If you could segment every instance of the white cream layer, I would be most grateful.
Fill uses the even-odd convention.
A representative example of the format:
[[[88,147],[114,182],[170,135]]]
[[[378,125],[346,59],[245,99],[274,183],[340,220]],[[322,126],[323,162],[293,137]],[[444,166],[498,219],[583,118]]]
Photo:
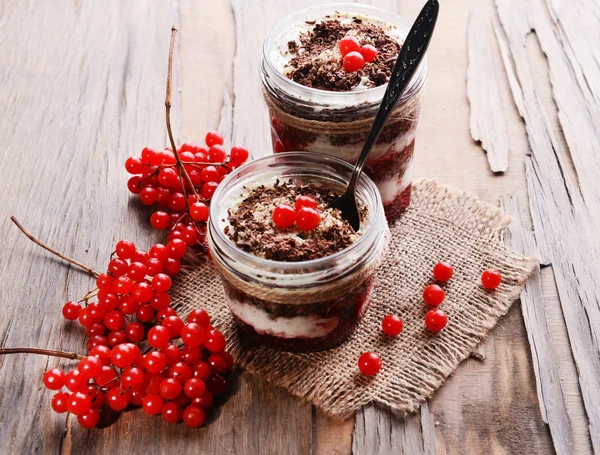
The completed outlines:
[[[325,318],[319,318],[315,316],[298,316],[289,318],[283,317],[271,318],[267,312],[258,307],[241,302],[227,297],[227,302],[232,313],[241,320],[255,329],[256,333],[277,336],[283,338],[320,338],[332,332],[339,325],[339,317]]]

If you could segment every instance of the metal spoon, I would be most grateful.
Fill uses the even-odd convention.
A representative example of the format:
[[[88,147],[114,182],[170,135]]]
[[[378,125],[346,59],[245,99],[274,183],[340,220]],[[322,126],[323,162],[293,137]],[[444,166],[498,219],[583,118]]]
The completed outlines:
[[[339,209],[343,218],[347,220],[354,230],[358,230],[360,226],[360,218],[355,195],[356,185],[368,156],[378,138],[387,119],[406,88],[419,65],[428,47],[435,25],[439,9],[439,4],[437,0],[429,0],[422,9],[405,40],[395,65],[386,90],[372,127],[354,169],[347,188],[341,196],[330,203],[330,207]]]

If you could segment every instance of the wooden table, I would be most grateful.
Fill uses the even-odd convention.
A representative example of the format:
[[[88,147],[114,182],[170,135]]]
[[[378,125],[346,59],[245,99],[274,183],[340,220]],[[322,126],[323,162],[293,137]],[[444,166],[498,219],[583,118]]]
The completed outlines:
[[[236,373],[231,396],[210,425],[195,431],[169,424],[138,411],[128,412],[109,428],[84,431],[71,416],[54,414],[40,378],[46,369],[70,362],[38,356],[0,357],[0,453],[84,453],[173,453],[187,451],[215,454],[357,454],[552,453],[589,453],[600,450],[598,373],[599,289],[593,273],[600,257],[594,222],[600,220],[597,184],[599,105],[599,15],[594,0],[579,0],[561,5],[550,0],[456,0],[442,3],[437,30],[429,52],[429,78],[423,104],[416,151],[416,173],[468,190],[493,204],[501,203],[522,222],[511,234],[511,246],[540,254],[543,267],[528,286],[521,305],[516,304],[480,347],[485,360],[467,359],[418,414],[403,417],[368,406],[353,419],[339,424],[308,404],[257,378]],[[3,0],[0,4],[0,69],[2,168],[3,189],[0,195],[0,228],[5,240],[0,251],[0,337],[2,346],[35,346],[83,352],[86,344],[80,328],[66,324],[59,312],[63,302],[83,295],[92,285],[90,278],[29,243],[7,219],[12,212],[42,239],[93,267],[104,268],[115,242],[124,237],[146,246],[162,237],[145,222],[151,212],[128,195],[123,161],[147,145],[159,147],[167,144],[163,102],[170,28],[174,22],[180,27],[175,63],[174,130],[179,142],[201,140],[207,130],[219,127],[229,142],[246,144],[256,157],[270,152],[267,120],[259,89],[259,62],[263,37],[274,23],[296,9],[321,2],[309,0],[283,0],[198,2],[190,0],[152,2]],[[471,99],[487,150],[508,156],[508,172],[492,175],[483,149],[472,140],[467,86],[468,48],[472,47]],[[422,2],[376,0],[369,2],[414,19]],[[478,12],[468,40],[469,17],[476,8]],[[502,46],[498,47],[491,20],[495,21]],[[491,97],[476,91],[491,85]],[[532,26],[538,33],[524,37]]]

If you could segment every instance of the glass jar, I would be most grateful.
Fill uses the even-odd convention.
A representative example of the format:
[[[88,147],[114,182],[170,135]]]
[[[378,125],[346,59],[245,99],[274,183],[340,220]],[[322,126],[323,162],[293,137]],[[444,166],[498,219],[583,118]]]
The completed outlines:
[[[361,237],[347,248],[329,256],[312,260],[296,262],[284,262],[265,259],[240,250],[225,233],[229,208],[240,202],[247,189],[263,184],[273,184],[278,180],[292,180],[298,184],[316,183],[342,193],[350,177],[353,167],[340,159],[315,153],[293,152],[268,156],[245,165],[231,173],[216,190],[211,202],[208,235],[208,242],[212,258],[221,275],[227,303],[242,332],[242,339],[247,342],[256,342],[289,351],[306,351],[327,349],[343,342],[356,327],[367,309],[375,282],[377,267],[386,248],[389,232],[379,194],[373,182],[363,174],[357,186],[357,201],[368,210],[361,223]]]
[[[284,46],[291,39],[290,32],[308,19],[319,20],[334,12],[344,12],[360,18],[368,17],[391,25],[401,41],[410,29],[410,24],[403,18],[388,11],[366,5],[348,3],[323,5],[298,11],[282,21],[273,28],[263,44],[262,75],[264,94],[269,110],[273,146],[275,153],[295,150],[299,150],[329,154],[353,163],[357,160],[385,91],[387,84],[375,88],[343,92],[326,91],[303,86],[282,74],[280,61]],[[364,169],[367,174],[376,184],[381,194],[385,211],[389,221],[397,219],[410,203],[412,168],[416,130],[420,104],[420,95],[426,79],[427,69],[425,58],[408,86],[372,151]]]

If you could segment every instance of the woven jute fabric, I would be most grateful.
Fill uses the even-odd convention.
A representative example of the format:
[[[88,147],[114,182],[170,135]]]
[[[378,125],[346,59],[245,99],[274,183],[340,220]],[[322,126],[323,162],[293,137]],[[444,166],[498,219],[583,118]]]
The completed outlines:
[[[210,263],[184,268],[173,290],[174,301],[184,314],[191,309],[202,307],[210,313],[216,326],[225,333],[232,353],[241,367],[287,389],[292,394],[305,398],[331,416],[342,419],[350,417],[357,408],[369,402],[376,402],[404,412],[414,412],[444,381],[482,340],[519,295],[523,285],[533,271],[536,260],[512,252],[503,245],[502,236],[510,221],[499,209],[464,193],[429,180],[421,180],[414,183],[411,205],[399,221],[391,227],[392,235],[388,252],[379,269],[375,292],[366,316],[350,339],[341,346],[327,351],[304,354],[280,352],[269,348],[244,346],[226,306],[220,276]],[[454,265],[454,277],[445,285],[446,301],[440,306],[448,315],[448,325],[441,333],[433,334],[424,329],[424,316],[427,310],[422,299],[423,288],[432,283],[432,268],[441,259]],[[364,351],[374,351],[381,355],[383,367],[375,377],[365,377],[357,371],[357,358]],[[381,319],[388,314],[401,315],[405,328],[397,338],[386,337],[381,330]],[[503,281],[499,288],[490,292],[480,285],[481,272],[487,268],[496,268],[502,273]]]

